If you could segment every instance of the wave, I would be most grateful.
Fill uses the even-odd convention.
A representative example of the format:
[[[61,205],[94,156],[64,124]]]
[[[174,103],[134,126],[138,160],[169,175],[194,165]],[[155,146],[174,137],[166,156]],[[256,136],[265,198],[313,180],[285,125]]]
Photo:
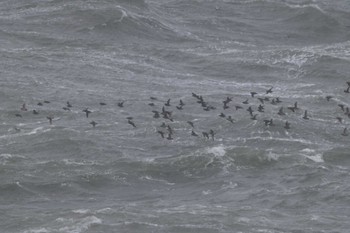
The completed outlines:
[[[89,37],[93,37],[96,39],[108,38],[109,40],[120,41],[146,39],[151,39],[156,41],[165,40],[173,41],[182,40],[189,40],[190,38],[185,35],[181,35],[178,31],[149,10],[145,10],[145,12],[138,12],[133,9],[128,9],[121,6],[116,6],[108,9],[87,9],[77,10],[74,14],[79,20],[76,26],[77,27],[76,31],[84,34]]]
[[[8,164],[9,163],[15,163],[21,160],[26,159],[26,157],[21,155],[17,155],[13,154],[3,153],[4,154],[0,154],[0,165],[4,165],[4,166]]]
[[[50,224],[54,226],[47,226],[34,228],[27,230],[21,231],[24,233],[44,233],[65,232],[69,232],[80,233],[85,232],[91,228],[91,227],[102,224],[103,220],[93,215],[89,216],[80,218],[58,218],[52,222],[50,222],[44,225]]]

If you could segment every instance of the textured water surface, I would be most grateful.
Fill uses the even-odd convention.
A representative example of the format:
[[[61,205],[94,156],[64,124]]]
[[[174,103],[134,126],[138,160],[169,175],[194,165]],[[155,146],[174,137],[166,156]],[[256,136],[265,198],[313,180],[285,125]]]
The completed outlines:
[[[350,95],[347,88],[350,81],[350,8],[347,0],[330,1],[324,0],[114,0],[51,0],[9,0],[0,2],[0,86],[0,229],[4,233],[109,232],[228,232],[257,233],[348,232],[350,212],[349,184],[350,148]],[[87,119],[84,109],[91,111]],[[52,125],[46,117],[53,117]],[[303,118],[306,110],[308,119]],[[259,112],[259,105],[265,108]]]

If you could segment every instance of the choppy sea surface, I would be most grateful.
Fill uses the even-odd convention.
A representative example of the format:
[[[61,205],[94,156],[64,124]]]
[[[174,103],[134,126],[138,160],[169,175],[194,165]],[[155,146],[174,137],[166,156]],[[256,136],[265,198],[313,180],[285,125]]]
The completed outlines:
[[[154,232],[185,233],[189,232],[228,233],[318,233],[322,232],[347,233],[350,227],[350,94],[348,89],[350,78],[350,4],[347,0],[76,0],[2,0],[0,6],[0,233],[58,233]]]

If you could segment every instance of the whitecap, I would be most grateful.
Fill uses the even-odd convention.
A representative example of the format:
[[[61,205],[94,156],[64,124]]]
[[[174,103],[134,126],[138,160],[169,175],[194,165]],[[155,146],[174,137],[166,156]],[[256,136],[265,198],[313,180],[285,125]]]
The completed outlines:
[[[5,154],[0,154],[0,164],[4,165],[5,164],[10,160],[15,158],[19,158],[21,159],[25,158],[24,156],[16,155],[15,155],[4,153]]]
[[[146,180],[159,182],[164,183],[168,185],[175,185],[175,183],[172,183],[165,180],[160,179],[156,179],[152,177],[148,176],[143,176],[139,179],[143,179]]]
[[[317,152],[316,150],[308,148],[306,148],[300,151],[302,156],[303,156],[317,163],[323,163],[323,161],[324,163],[323,154]]]
[[[90,216],[79,220],[71,219],[64,219],[60,218],[60,222],[62,222],[66,225],[72,225],[70,226],[65,226],[59,229],[59,233],[60,232],[81,233],[87,230],[93,225],[102,223],[102,220],[98,218],[95,216]]]
[[[214,156],[218,157],[222,157],[225,156],[226,152],[226,147],[221,144],[221,145],[216,146],[208,148],[206,150],[207,153],[214,154]]]
[[[203,190],[202,193],[204,195],[208,195],[212,193],[212,191],[210,190]]]
[[[0,154],[0,159],[9,159],[13,157],[13,155],[9,154]]]
[[[53,232],[45,228],[38,228],[36,229],[26,230],[22,233],[44,233]]]
[[[96,211],[96,213],[106,214],[113,213],[113,212],[112,208],[106,207],[108,208],[104,208]]]
[[[79,209],[75,210],[72,210],[73,213],[82,214],[86,214],[90,212],[90,210],[88,209]]]

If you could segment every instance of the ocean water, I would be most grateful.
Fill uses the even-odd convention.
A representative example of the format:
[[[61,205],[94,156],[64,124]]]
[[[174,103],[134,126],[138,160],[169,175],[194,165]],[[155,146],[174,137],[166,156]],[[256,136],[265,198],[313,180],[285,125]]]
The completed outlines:
[[[350,128],[348,83],[350,79],[350,6],[347,0],[76,0],[2,0],[0,4],[0,121],[0,233],[110,233],[165,232],[174,233],[203,232],[214,233],[321,233],[347,233],[350,226],[350,135],[346,136]],[[252,120],[248,110],[249,106],[256,115],[256,120]],[[84,112],[86,108],[91,112],[87,118]],[[52,125],[46,117],[53,117]],[[291,128],[285,129],[287,120]],[[192,129],[198,136],[191,136]],[[249,92],[257,92],[253,98]],[[161,113],[158,119],[154,111]],[[259,104],[265,109],[258,111]],[[308,119],[303,118],[306,110]],[[158,131],[164,132],[163,139]],[[297,109],[292,108],[297,101]]]

